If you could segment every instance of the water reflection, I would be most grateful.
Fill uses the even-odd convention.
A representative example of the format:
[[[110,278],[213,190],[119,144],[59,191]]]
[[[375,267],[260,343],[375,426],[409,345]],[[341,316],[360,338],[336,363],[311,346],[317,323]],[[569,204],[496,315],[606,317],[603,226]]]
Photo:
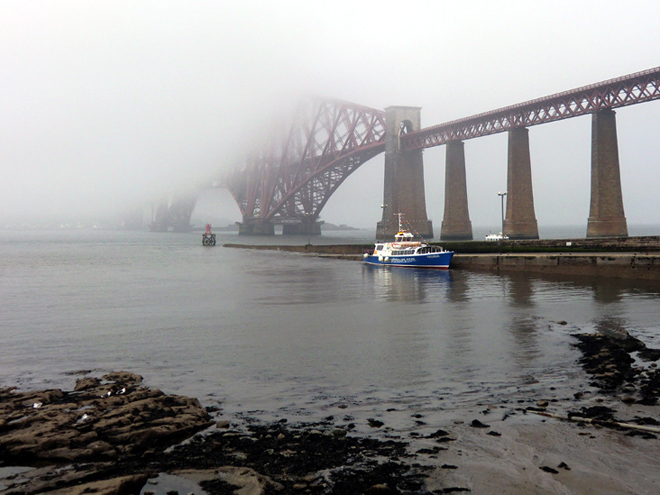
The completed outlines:
[[[539,319],[532,316],[517,316],[512,319],[509,329],[515,344],[512,348],[513,357],[516,363],[522,368],[528,368],[532,363],[541,353],[538,343]]]
[[[470,287],[467,278],[463,276],[453,276],[451,271],[447,273],[450,275],[451,284],[448,284],[447,297],[450,302],[459,303],[464,303],[470,301],[469,292]]]
[[[363,265],[363,279],[374,287],[375,295],[390,301],[405,301],[424,302],[431,292],[437,297],[439,291],[443,293],[451,288],[452,276],[449,270],[437,270],[402,268],[393,268],[377,267],[369,265]]]
[[[606,284],[601,283],[592,285],[593,291],[593,295],[595,300],[600,303],[608,304],[620,302],[624,291],[624,288],[612,283]]]
[[[528,274],[522,273],[516,273],[507,276],[505,280],[508,282],[509,303],[514,306],[525,307],[529,307],[533,306],[533,297],[534,291],[532,283],[532,280]]]

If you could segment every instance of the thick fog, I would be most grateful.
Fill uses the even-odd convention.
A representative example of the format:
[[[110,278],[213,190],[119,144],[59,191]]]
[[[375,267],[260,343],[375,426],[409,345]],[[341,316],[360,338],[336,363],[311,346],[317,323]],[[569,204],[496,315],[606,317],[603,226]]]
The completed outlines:
[[[258,142],[263,123],[277,114],[292,95],[310,93],[339,98],[382,110],[389,105],[422,106],[422,126],[429,126],[660,65],[657,22],[660,17],[660,3],[652,1],[459,2],[439,1],[380,2],[254,1],[127,1],[97,2],[0,0],[0,226],[27,222],[99,222],[212,180]],[[539,225],[585,224],[589,213],[591,120],[588,116],[529,128],[536,211]],[[660,138],[660,101],[618,109],[617,120],[624,204],[629,224],[660,223]],[[470,214],[473,225],[498,225],[500,215],[498,191],[506,189],[506,133],[467,141],[465,146]],[[383,156],[366,163],[348,179],[322,211],[322,220],[373,228],[380,217],[383,189]],[[439,232],[444,201],[444,146],[424,151],[427,210]],[[222,210],[214,215],[238,221],[241,215],[226,193],[206,194],[205,199]]]

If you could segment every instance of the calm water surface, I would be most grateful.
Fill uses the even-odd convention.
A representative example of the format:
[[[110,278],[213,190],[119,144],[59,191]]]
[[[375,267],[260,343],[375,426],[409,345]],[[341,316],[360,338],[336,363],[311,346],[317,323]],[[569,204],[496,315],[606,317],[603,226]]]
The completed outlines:
[[[369,267],[357,262],[317,258],[288,253],[201,247],[201,234],[165,234],[98,231],[60,231],[56,232],[0,232],[0,385],[24,388],[72,387],[82,371],[105,372],[122,369],[143,375],[147,384],[174,393],[198,397],[204,405],[220,405],[227,415],[318,419],[334,413],[358,420],[363,417],[387,416],[388,425],[405,430],[415,428],[410,414],[421,411],[427,418],[451,418],[486,403],[569,396],[582,378],[570,333],[606,326],[623,327],[652,346],[660,347],[660,285],[593,279],[541,278],[523,275],[502,276],[464,271],[435,272]],[[219,242],[250,242],[305,243],[306,239],[281,238],[251,241],[227,233],[218,237]],[[336,243],[348,240],[325,236],[312,242]]]

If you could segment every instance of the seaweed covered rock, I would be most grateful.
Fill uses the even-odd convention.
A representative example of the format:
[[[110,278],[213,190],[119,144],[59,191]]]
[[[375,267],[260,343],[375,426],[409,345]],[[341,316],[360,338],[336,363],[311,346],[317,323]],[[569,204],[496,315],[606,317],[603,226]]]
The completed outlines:
[[[660,350],[649,348],[640,340],[626,333],[617,332],[601,334],[578,334],[573,336],[579,341],[576,345],[584,355],[579,362],[588,374],[595,380],[590,384],[606,392],[621,392],[626,393],[622,400],[629,403],[637,402],[647,405],[652,405],[656,404],[660,395],[660,372],[654,363],[645,369],[635,365],[634,353],[644,362],[660,360]],[[638,392],[637,398],[633,395]]]
[[[148,450],[163,449],[191,435],[210,424],[210,417],[196,399],[169,395],[141,384],[142,377],[129,373],[113,373],[100,378],[80,379],[73,392],[50,390],[34,392],[19,392],[14,389],[0,389],[0,461],[9,464],[34,465],[44,461],[88,462],[93,461],[112,461]]]

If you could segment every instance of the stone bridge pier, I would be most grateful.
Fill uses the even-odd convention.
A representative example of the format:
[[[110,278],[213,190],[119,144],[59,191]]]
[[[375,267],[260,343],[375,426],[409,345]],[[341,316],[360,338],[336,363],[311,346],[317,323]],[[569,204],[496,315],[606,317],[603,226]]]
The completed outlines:
[[[506,214],[503,233],[511,239],[539,239],[538,229],[534,206],[529,145],[528,128],[520,127],[508,131],[507,187],[508,188]]]
[[[615,112],[610,109],[602,109],[592,113],[592,147],[591,170],[591,193],[590,212],[587,229],[587,237],[605,237],[628,236],[627,222],[624,213],[618,152]]]
[[[441,228],[440,240],[473,240],[472,226],[469,215],[467,193],[464,146],[463,141],[453,141],[446,144],[445,179],[445,189],[444,216]]]
[[[409,229],[416,237],[433,238],[433,230],[432,223],[427,216],[425,196],[423,162],[422,150],[400,151],[400,138],[403,134],[421,129],[421,107],[391,106],[385,109],[386,115],[384,185],[384,195],[382,220],[377,223],[376,239],[381,240],[393,240],[394,236],[398,230],[398,220],[397,213],[402,213]]]

